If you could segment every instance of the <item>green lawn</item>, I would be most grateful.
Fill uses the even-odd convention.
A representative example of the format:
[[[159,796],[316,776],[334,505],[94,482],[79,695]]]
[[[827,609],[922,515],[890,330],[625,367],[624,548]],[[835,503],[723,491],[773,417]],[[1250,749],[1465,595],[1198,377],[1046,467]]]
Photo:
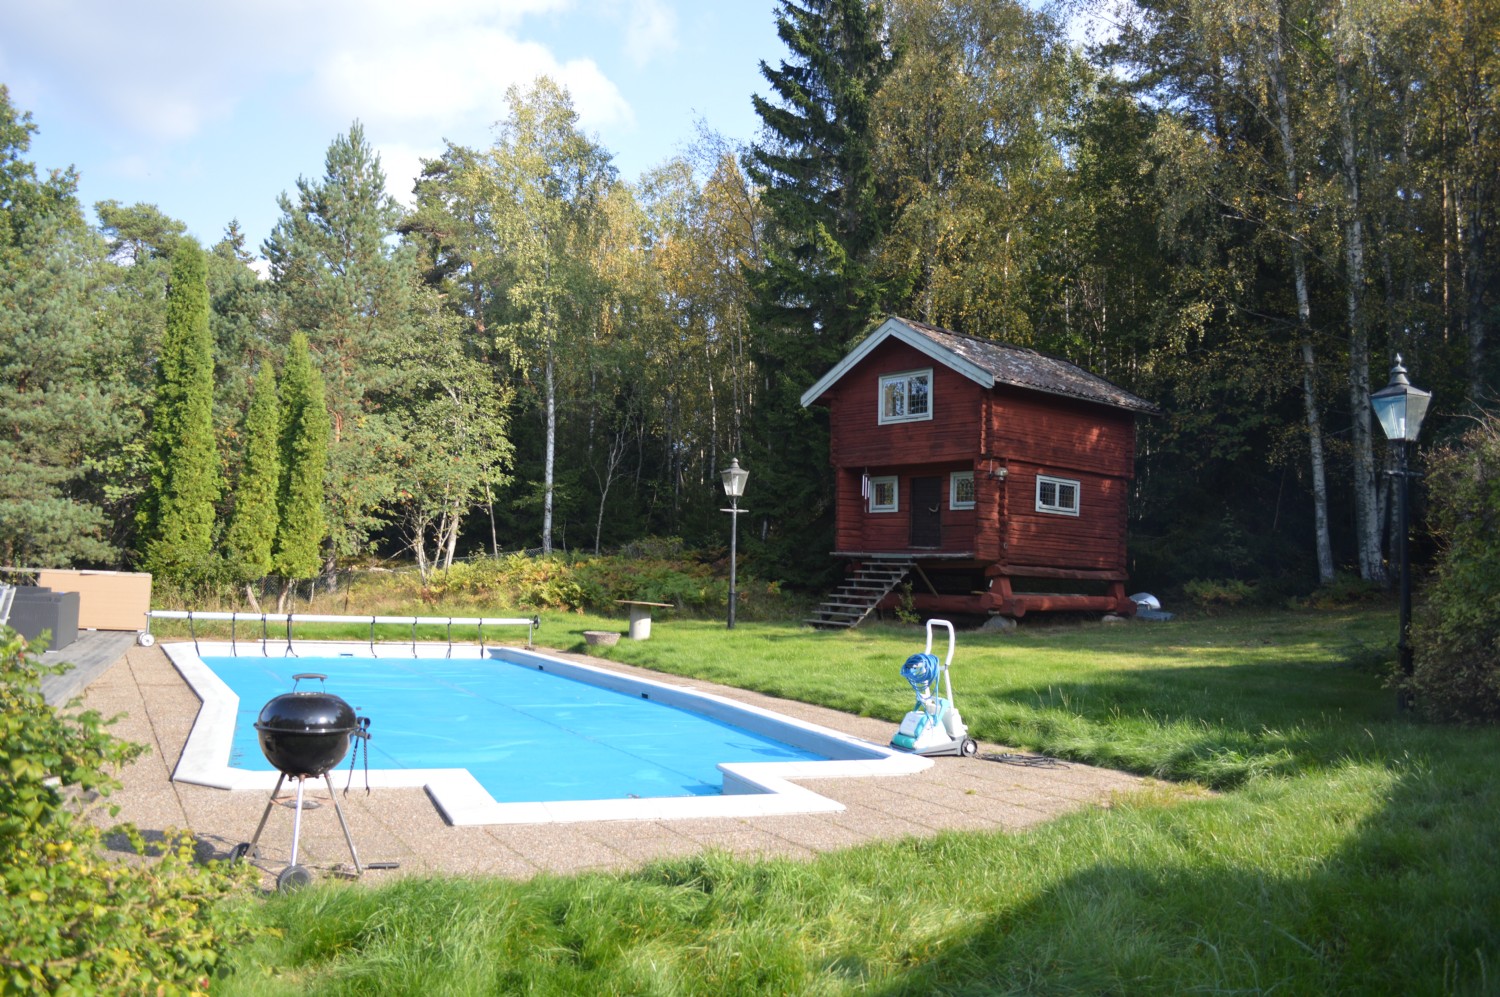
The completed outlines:
[[[1500,800],[1500,733],[1426,726],[1399,717],[1379,675],[1394,633],[1393,613],[1287,613],[1121,626],[1027,627],[1013,635],[961,633],[953,671],[956,699],[979,738],[1212,787],[1216,793],[1149,792],[1014,836],[958,833],[853,849],[808,862],[740,862],[721,855],[663,862],[634,874],[543,877],[524,883],[485,879],[408,880],[377,888],[330,885],[262,902],[267,933],[233,957],[234,973],[214,986],[222,993],[813,993],[1484,993],[1500,991],[1500,864],[1494,861]],[[851,633],[812,633],[793,626],[680,620],[667,616],[644,643],[621,641],[611,658],[897,721],[911,701],[898,666],[923,640],[915,628],[874,627]],[[597,618],[545,618],[539,642],[572,649]]]

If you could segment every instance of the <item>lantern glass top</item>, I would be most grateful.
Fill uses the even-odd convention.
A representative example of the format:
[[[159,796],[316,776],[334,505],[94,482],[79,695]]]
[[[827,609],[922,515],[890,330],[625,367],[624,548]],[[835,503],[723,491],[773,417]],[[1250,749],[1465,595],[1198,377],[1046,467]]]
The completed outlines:
[[[1371,395],[1371,404],[1385,434],[1390,441],[1416,442],[1431,399],[1431,393],[1412,386],[1407,378],[1407,374],[1399,354],[1392,369],[1390,382],[1383,388]]]
[[[730,466],[721,472],[724,490],[727,497],[736,498],[743,496],[749,472],[738,465],[737,459],[733,459]]]

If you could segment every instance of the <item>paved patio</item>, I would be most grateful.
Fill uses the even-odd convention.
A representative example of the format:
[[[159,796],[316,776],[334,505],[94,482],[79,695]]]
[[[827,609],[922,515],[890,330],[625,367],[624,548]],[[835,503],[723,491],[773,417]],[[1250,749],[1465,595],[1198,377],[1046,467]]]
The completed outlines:
[[[347,794],[348,762],[332,773],[362,863],[397,863],[394,870],[367,870],[369,882],[410,874],[491,874],[511,877],[635,867],[652,860],[718,849],[740,856],[806,857],[878,840],[931,836],[948,829],[1018,832],[1080,807],[1107,806],[1115,795],[1139,790],[1147,781],[1121,772],[1012,754],[1005,748],[983,742],[977,759],[941,758],[925,773],[893,778],[807,780],[809,787],[846,805],[843,812],[819,815],[467,827],[448,826],[423,789],[380,789],[366,793],[357,774]],[[87,685],[82,702],[106,715],[125,714],[112,729],[117,736],[149,745],[151,752],[121,774],[124,787],[111,798],[121,808],[116,820],[130,821],[149,834],[177,827],[193,831],[205,856],[221,858],[252,836],[268,801],[265,792],[230,792],[170,781],[200,703],[159,647],[132,647]],[[321,875],[351,873],[350,857],[324,783],[308,782],[308,797],[322,805],[304,813],[298,863]],[[702,682],[672,678],[676,682],[884,743],[892,734],[892,724]],[[277,805],[262,836],[258,862],[268,886],[289,858],[293,813]],[[596,658],[579,660],[628,673],[653,675]]]

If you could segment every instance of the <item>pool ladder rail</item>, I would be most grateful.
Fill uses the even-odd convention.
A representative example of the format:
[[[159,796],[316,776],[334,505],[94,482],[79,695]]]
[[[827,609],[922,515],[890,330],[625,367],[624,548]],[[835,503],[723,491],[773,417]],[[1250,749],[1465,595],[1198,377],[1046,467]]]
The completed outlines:
[[[484,631],[485,626],[527,626],[527,648],[533,647],[535,631],[540,627],[539,616],[510,618],[480,617],[473,618],[441,617],[242,613],[236,612],[203,612],[184,610],[153,610],[147,612],[147,628],[139,635],[139,643],[149,648],[156,640],[150,630],[150,619],[187,620],[196,651],[198,644],[196,621],[227,621],[231,623],[230,643],[232,654],[237,657],[236,627],[239,621],[259,621],[261,629],[260,643],[263,656],[268,657],[271,640],[269,630],[271,622],[275,621],[279,629],[284,622],[286,644],[282,657],[297,657],[293,644],[293,623],[368,624],[371,651],[373,656],[375,645],[375,630],[377,626],[401,625],[410,627],[412,648],[416,651],[418,626],[446,626],[449,657],[453,646],[452,629],[454,625],[477,627],[479,647],[485,648]]]

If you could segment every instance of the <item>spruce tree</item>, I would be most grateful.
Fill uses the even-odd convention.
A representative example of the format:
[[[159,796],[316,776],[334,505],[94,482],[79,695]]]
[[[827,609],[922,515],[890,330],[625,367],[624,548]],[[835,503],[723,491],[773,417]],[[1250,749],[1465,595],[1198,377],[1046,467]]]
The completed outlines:
[[[875,95],[892,62],[881,36],[883,17],[879,4],[866,0],[781,0],[777,32],[791,53],[779,67],[760,66],[777,102],[752,98],[764,126],[762,141],[753,146],[745,164],[769,216],[763,268],[751,275],[759,347],[756,364],[767,384],[751,433],[753,452],[739,455],[759,481],[757,511],[766,517],[767,557],[784,577],[809,583],[824,581],[833,564],[810,565],[805,552],[830,550],[833,484],[828,470],[826,413],[800,407],[800,395],[832,366],[881,313],[886,292],[876,278],[874,264],[888,214],[877,195],[871,111]],[[806,566],[800,579],[788,566]]]
[[[190,582],[209,569],[215,520],[215,506],[222,489],[219,460],[213,428],[213,346],[209,328],[209,309],[205,263],[201,249],[192,240],[182,239],[172,254],[171,277],[167,297],[166,324],[160,353],[148,457],[151,474],[147,494],[138,515],[147,570]]]
[[[285,579],[279,608],[283,608],[293,580],[315,577],[321,562],[320,546],[327,533],[323,502],[325,473],[327,469],[330,422],[325,404],[323,382],[314,365],[306,336],[301,333],[293,333],[281,380],[279,445],[281,469],[278,503],[279,518],[271,571]]]
[[[225,554],[232,576],[238,581],[248,584],[269,574],[279,521],[277,506],[281,481],[280,408],[274,371],[269,364],[264,364],[255,380],[250,403],[242,428],[244,454],[234,494],[234,507],[225,539]],[[254,605],[253,590],[247,590]]]

